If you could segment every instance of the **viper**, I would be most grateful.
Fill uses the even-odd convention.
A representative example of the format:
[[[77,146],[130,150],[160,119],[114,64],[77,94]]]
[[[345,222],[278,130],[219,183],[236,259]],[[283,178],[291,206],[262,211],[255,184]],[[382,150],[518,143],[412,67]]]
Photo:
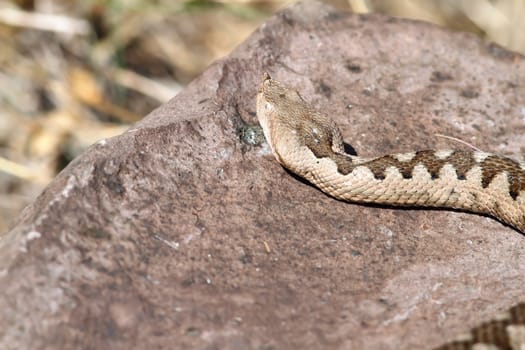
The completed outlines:
[[[340,200],[359,203],[372,203],[399,206],[415,206],[448,208],[489,215],[511,226],[525,234],[525,164],[503,156],[477,151],[447,150],[425,150],[399,154],[390,154],[368,159],[355,156],[345,153],[342,135],[334,121],[308,104],[298,92],[271,78],[266,72],[257,94],[257,117],[274,156],[281,165],[310,182],[324,192]],[[520,303],[503,315],[474,329],[462,339],[440,347],[441,350],[486,349],[525,349],[525,304]]]

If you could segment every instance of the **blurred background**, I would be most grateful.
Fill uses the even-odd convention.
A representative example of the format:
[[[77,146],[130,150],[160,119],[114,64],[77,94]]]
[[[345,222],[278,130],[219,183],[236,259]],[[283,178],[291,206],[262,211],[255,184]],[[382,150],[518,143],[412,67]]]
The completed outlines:
[[[214,60],[227,54],[268,17],[295,1],[263,0],[211,1],[139,0],[0,0],[0,235],[5,232],[21,210],[35,198],[53,177],[88,146],[98,140],[122,133],[134,122],[175,95]],[[377,12],[395,16],[425,20],[458,31],[469,31],[512,50],[525,54],[525,0],[325,0],[339,9],[359,13]]]

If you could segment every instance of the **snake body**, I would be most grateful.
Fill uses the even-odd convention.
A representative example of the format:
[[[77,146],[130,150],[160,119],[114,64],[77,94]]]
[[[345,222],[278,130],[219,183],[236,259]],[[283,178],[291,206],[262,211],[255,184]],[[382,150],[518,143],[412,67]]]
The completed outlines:
[[[525,164],[505,157],[483,152],[451,150],[425,150],[401,154],[393,154],[367,159],[345,153],[341,133],[333,121],[313,108],[295,91],[286,87],[266,74],[257,95],[257,115],[266,138],[277,161],[291,171],[307,180],[324,192],[340,200],[362,203],[373,203],[400,206],[417,206],[451,208],[490,215],[525,234]]]
[[[367,159],[345,153],[342,135],[334,121],[317,111],[302,98],[298,92],[273,79],[266,72],[257,95],[257,117],[274,156],[281,165],[310,182],[324,192],[340,200],[359,203],[373,203],[397,206],[416,206],[450,208],[489,215],[511,226],[525,234],[525,164],[506,157],[483,152],[452,150],[426,150],[400,154],[393,154]],[[521,304],[511,309],[514,316],[503,323],[499,320],[482,325],[463,340],[441,347],[442,350],[482,348],[483,344],[493,346],[485,349],[525,349],[525,307]],[[520,337],[517,341],[509,334],[508,327],[517,323],[521,328]]]

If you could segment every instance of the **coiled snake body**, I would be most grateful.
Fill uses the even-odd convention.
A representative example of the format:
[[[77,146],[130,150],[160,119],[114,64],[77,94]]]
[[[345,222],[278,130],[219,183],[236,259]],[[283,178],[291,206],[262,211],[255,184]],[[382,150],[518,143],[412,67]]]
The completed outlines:
[[[361,158],[345,153],[341,133],[333,121],[313,108],[296,92],[265,74],[257,95],[257,116],[273,154],[279,163],[291,171],[304,178],[326,193],[338,199],[352,202],[373,203],[402,206],[421,206],[459,209],[477,213],[487,214],[525,233],[525,164],[500,156],[482,152],[449,150],[427,150],[401,154],[392,154],[370,159]],[[507,317],[505,323],[499,322],[496,328],[487,327],[495,322],[484,324],[481,338],[474,332],[466,340],[442,347],[441,349],[469,349],[474,346],[492,345],[494,349],[525,349],[525,307],[521,304],[510,310],[518,310],[518,316],[513,318]],[[507,326],[516,324],[518,319],[523,328],[520,339],[511,339]]]

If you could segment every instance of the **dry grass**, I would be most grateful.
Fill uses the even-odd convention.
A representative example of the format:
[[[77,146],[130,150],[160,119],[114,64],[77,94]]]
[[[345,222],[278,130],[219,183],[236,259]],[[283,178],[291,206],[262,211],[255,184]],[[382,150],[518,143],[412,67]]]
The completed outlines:
[[[0,233],[6,231],[13,219],[69,161],[97,140],[118,134],[139,118],[174,95],[214,60],[227,54],[267,17],[292,1],[249,0],[239,1],[103,0],[76,1],[66,0],[0,0],[0,39],[2,43],[0,53],[0,218]],[[471,31],[514,50],[525,53],[525,31],[520,29],[520,21],[525,19],[525,1],[513,0],[443,1],[415,0],[331,0],[336,7],[362,12],[380,12],[398,16],[428,20],[456,30]]]

